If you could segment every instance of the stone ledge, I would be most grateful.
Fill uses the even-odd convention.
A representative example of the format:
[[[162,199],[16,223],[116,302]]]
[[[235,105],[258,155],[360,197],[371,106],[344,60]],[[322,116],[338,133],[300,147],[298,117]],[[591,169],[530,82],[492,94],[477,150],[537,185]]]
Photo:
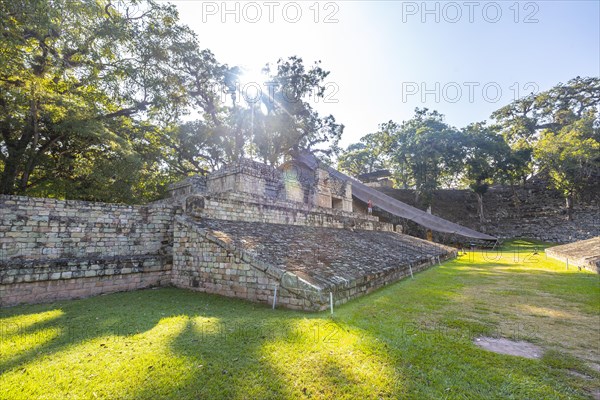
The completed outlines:
[[[149,272],[170,271],[172,266],[172,255],[143,255],[141,256],[124,256],[97,258],[57,259],[13,261],[9,263],[0,264],[0,284],[6,285],[27,282],[33,282],[74,279],[107,276],[114,276]]]

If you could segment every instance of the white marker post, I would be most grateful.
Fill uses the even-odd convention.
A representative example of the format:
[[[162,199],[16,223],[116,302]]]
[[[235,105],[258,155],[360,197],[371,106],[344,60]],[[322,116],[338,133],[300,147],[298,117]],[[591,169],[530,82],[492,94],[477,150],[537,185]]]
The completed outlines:
[[[331,291],[330,294],[330,311],[333,316],[334,311],[333,310],[333,295]]]
[[[275,286],[274,292],[273,307],[272,305],[273,310],[275,309],[277,300],[277,286]]]
[[[410,274],[411,274],[411,278],[414,279],[412,268],[412,266],[413,265],[409,264]]]
[[[566,262],[566,268],[568,271],[569,265],[569,260],[567,257]]]

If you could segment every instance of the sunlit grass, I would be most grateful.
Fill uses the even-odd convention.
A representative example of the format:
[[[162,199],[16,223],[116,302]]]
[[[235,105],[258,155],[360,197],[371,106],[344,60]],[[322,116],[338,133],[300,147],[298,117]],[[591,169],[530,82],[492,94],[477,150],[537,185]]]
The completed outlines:
[[[589,398],[590,391],[600,386],[600,375],[592,366],[599,363],[600,287],[598,275],[566,268],[561,262],[544,258],[543,244],[527,241],[509,243],[499,252],[472,252],[335,309],[335,314],[292,312],[225,298],[176,289],[160,289],[116,294],[75,301],[0,309],[0,399],[163,399],[231,398],[236,399],[336,398],[357,399],[401,398],[430,399],[446,398],[515,399]],[[545,350],[543,358],[535,360],[486,352],[472,343],[481,334],[533,342]]]

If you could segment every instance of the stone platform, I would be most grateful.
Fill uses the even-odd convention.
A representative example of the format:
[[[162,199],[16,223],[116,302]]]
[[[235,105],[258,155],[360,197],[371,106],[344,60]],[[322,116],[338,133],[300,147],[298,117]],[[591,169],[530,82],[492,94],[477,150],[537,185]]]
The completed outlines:
[[[569,265],[575,266],[589,270],[596,273],[600,273],[600,236],[594,238],[549,248],[545,250],[546,256],[565,262],[568,260]]]
[[[456,250],[409,236],[387,231],[357,230],[207,219],[195,220],[189,217],[180,217],[175,231],[173,276],[173,283],[177,286],[272,304],[277,290],[277,304],[290,308],[309,310],[322,310],[328,308],[331,294],[336,305],[344,303],[351,299],[368,293],[378,288],[416,272],[456,255]]]

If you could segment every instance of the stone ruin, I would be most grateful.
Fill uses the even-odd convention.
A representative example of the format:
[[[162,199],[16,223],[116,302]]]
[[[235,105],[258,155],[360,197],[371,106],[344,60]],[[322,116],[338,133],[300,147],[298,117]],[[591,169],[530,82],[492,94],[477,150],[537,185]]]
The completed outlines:
[[[277,169],[251,160],[240,160],[204,177],[194,176],[170,186],[168,199],[141,206],[133,206],[0,195],[0,302],[2,306],[84,297],[104,293],[168,285],[302,310],[323,310],[342,303],[455,256],[455,249],[396,232],[393,225],[367,214],[362,203],[352,198],[352,184],[319,167],[313,169],[299,161],[291,161]]]
[[[585,269],[596,273],[600,273],[600,236],[598,236],[593,238],[572,243],[551,247],[545,250],[545,254],[549,257],[564,262],[567,268],[574,268]]]

